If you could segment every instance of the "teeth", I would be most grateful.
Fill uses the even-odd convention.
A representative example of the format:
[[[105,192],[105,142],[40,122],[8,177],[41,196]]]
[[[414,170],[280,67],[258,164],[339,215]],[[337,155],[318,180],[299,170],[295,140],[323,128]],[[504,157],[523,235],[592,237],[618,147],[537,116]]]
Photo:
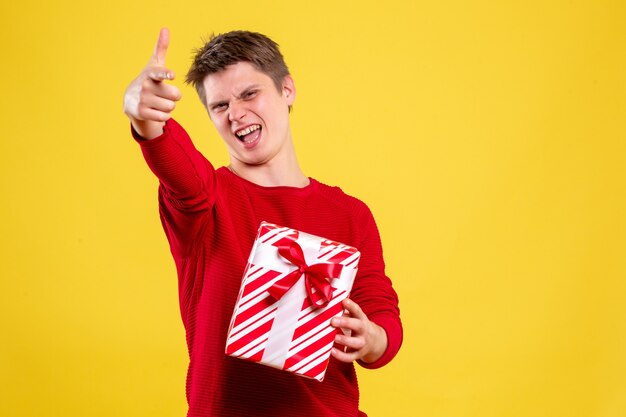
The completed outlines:
[[[252,125],[247,128],[236,132],[237,137],[241,137],[246,135],[260,128],[260,126],[258,125]]]

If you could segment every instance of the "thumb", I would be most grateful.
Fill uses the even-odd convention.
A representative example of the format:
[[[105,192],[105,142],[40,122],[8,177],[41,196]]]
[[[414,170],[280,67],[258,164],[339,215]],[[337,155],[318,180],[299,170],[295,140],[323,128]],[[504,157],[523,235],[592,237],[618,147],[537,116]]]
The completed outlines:
[[[161,28],[158,39],[152,56],[150,60],[151,65],[161,66],[165,67],[165,61],[168,45],[169,47],[169,30],[166,28]]]

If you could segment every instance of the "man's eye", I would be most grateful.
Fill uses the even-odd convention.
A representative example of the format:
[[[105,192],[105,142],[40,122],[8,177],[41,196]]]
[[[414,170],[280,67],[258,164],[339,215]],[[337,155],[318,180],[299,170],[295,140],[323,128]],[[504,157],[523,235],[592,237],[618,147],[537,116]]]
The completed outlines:
[[[214,104],[213,109],[215,111],[221,111],[226,109],[227,107],[227,103],[219,103],[215,105]]]
[[[256,90],[252,90],[244,93],[243,96],[244,99],[249,99],[254,97],[257,93],[257,91]]]

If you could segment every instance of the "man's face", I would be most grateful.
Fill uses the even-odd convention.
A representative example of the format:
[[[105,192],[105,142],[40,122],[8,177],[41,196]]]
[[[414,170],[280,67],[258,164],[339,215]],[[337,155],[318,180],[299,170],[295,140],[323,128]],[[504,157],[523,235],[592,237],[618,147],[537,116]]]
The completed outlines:
[[[248,165],[260,165],[265,164],[287,152],[293,152],[289,124],[289,106],[293,104],[295,97],[295,90],[291,76],[285,77],[281,91],[277,90],[273,80],[267,75],[259,71],[249,62],[239,62],[217,73],[208,75],[203,82],[206,94],[207,109],[210,117],[227,146],[230,156]]]

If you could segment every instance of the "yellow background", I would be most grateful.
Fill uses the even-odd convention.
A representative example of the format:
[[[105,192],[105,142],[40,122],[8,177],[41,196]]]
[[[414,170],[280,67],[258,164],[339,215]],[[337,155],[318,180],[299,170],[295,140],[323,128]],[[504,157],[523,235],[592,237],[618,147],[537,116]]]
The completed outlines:
[[[1,54],[0,233],[2,240],[0,270],[0,416],[183,416],[186,349],[178,308],[175,271],[157,214],[156,181],[145,165],[122,111],[123,90],[148,60],[161,25],[172,30],[167,65],[175,71],[184,96],[175,113],[203,152],[218,166],[227,162],[225,150],[194,92],[181,82],[202,35],[241,28],[264,32],[279,42],[296,81],[297,97],[291,123],[304,172],[367,201],[378,220],[389,271],[400,298],[406,341],[392,364],[377,371],[359,370],[363,408],[370,416],[489,417],[618,417],[626,415],[626,103],[626,9],[623,1],[298,1],[176,2],[172,1],[98,2],[22,0],[2,3],[0,13]]]

